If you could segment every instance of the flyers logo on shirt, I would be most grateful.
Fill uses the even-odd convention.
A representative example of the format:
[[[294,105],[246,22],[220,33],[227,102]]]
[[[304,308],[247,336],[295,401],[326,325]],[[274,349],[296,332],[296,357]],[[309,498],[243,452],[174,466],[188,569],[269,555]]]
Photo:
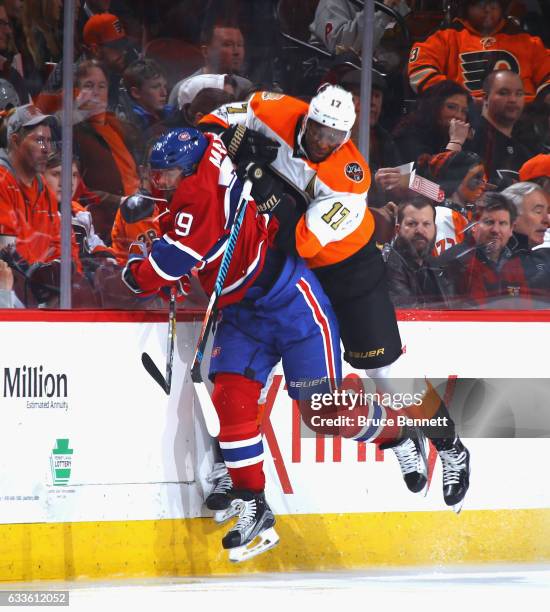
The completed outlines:
[[[263,92],[261,96],[262,100],[279,100],[283,98],[284,94],[277,93],[271,92]]]
[[[361,182],[364,178],[364,172],[360,164],[356,162],[351,162],[346,165],[345,169],[345,173],[347,177],[356,182]]]
[[[484,79],[490,72],[498,70],[509,70],[519,74],[520,70],[519,63],[516,57],[507,51],[501,50],[489,50],[485,51],[468,52],[460,54],[461,65],[463,74],[464,84],[467,89],[473,92],[481,90]]]

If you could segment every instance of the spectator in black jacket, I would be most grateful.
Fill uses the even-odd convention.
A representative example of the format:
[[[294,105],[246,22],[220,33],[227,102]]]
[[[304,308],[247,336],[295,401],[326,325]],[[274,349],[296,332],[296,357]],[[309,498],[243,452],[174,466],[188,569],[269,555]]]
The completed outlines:
[[[390,295],[395,308],[424,308],[445,306],[449,295],[445,279],[440,269],[435,265],[431,254],[434,247],[436,231],[435,220],[435,210],[430,201],[421,197],[415,197],[399,205],[397,220],[397,234],[392,244],[385,248]]]
[[[504,171],[518,172],[521,166],[534,154],[514,137],[513,130],[523,111],[525,102],[523,84],[522,80],[519,75],[508,70],[501,70],[490,73],[483,83],[484,94],[482,116],[476,128],[475,135],[471,143],[471,150],[475,151],[483,160],[490,182],[495,184],[501,189],[507,185]]]
[[[401,157],[404,162],[416,161],[423,153],[432,155],[448,150],[462,151],[463,146],[467,147],[470,134],[471,95],[456,82],[446,80],[432,87],[419,101],[417,110],[403,118],[392,132]]]

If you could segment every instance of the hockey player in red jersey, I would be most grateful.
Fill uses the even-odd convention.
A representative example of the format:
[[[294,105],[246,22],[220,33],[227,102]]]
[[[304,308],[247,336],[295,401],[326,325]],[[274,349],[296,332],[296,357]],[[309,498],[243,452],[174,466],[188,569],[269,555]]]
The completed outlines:
[[[389,393],[403,391],[392,382],[396,377],[393,365],[403,352],[395,312],[388,293],[384,263],[373,239],[374,221],[366,201],[370,180],[369,167],[349,138],[355,117],[352,95],[338,87],[329,85],[321,89],[309,104],[285,95],[262,92],[255,93],[247,102],[226,105],[203,118],[202,123],[205,129],[220,131],[233,162],[241,166],[249,161],[270,163],[271,176],[267,170],[259,182],[252,177],[255,188],[253,192],[258,203],[282,200],[285,193],[291,193],[304,202],[304,206],[291,210],[286,206],[277,207],[273,212],[281,224],[275,240],[283,250],[301,255],[320,281],[335,310],[345,351],[344,357],[353,367],[362,369]],[[408,488],[414,492],[424,491],[427,483],[424,434],[433,440],[443,464],[443,495],[446,503],[459,512],[469,484],[469,454],[456,434],[454,424],[443,402],[429,383],[425,383],[423,404],[414,416],[440,417],[447,427],[426,427],[419,431],[404,430],[400,438],[384,445],[395,452]],[[375,441],[381,434],[380,428],[366,427],[353,438],[362,441]],[[369,416],[375,419],[384,407],[373,404]]]
[[[258,420],[258,397],[272,368],[282,358],[289,396],[307,404],[308,395],[333,391],[341,380],[339,337],[336,320],[329,302],[315,277],[300,258],[285,254],[272,246],[278,225],[271,215],[278,203],[273,201],[260,207],[251,199],[247,205],[219,303],[221,317],[217,324],[210,364],[210,378],[215,382],[212,398],[220,420],[219,441],[222,455],[235,487],[232,496],[240,519],[221,541],[234,561],[245,560],[274,546],[279,539],[273,527],[275,520],[264,496],[263,445]],[[150,178],[154,187],[165,192],[170,203],[168,213],[161,217],[161,237],[153,242],[148,258],[131,256],[123,272],[123,280],[132,291],[143,296],[151,295],[180,281],[192,269],[196,270],[204,290],[211,294],[241,197],[242,185],[234,170],[223,143],[217,136],[190,128],[172,130],[157,140],[150,153]],[[134,219],[140,216],[134,208]]]

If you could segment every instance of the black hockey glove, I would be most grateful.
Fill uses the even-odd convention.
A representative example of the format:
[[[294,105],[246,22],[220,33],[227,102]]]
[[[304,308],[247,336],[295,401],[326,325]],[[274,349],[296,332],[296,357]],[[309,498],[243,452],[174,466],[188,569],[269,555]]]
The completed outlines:
[[[139,192],[123,199],[120,205],[120,209],[122,217],[126,223],[135,223],[149,217],[153,214],[155,203],[154,198],[146,192]]]
[[[220,136],[228,151],[229,156],[234,163],[238,165],[254,162],[262,164],[267,164],[271,163],[276,159],[280,144],[258,132],[245,127],[241,125],[237,125],[229,128]]]
[[[240,177],[244,180],[249,179],[252,184],[251,194],[256,204],[258,212],[263,213],[271,213],[281,202],[285,195],[284,191],[280,183],[261,166],[259,164],[251,163],[244,168],[240,166],[237,172]]]

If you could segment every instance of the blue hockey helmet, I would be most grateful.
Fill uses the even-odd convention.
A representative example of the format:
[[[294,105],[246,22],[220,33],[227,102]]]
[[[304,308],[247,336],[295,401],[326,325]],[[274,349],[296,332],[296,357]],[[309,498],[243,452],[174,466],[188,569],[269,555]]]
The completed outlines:
[[[199,130],[192,128],[178,128],[169,131],[160,137],[154,144],[150,152],[149,159],[149,165],[152,170],[164,170],[176,168],[181,169],[183,176],[188,176],[194,173],[208,145],[207,139]]]

